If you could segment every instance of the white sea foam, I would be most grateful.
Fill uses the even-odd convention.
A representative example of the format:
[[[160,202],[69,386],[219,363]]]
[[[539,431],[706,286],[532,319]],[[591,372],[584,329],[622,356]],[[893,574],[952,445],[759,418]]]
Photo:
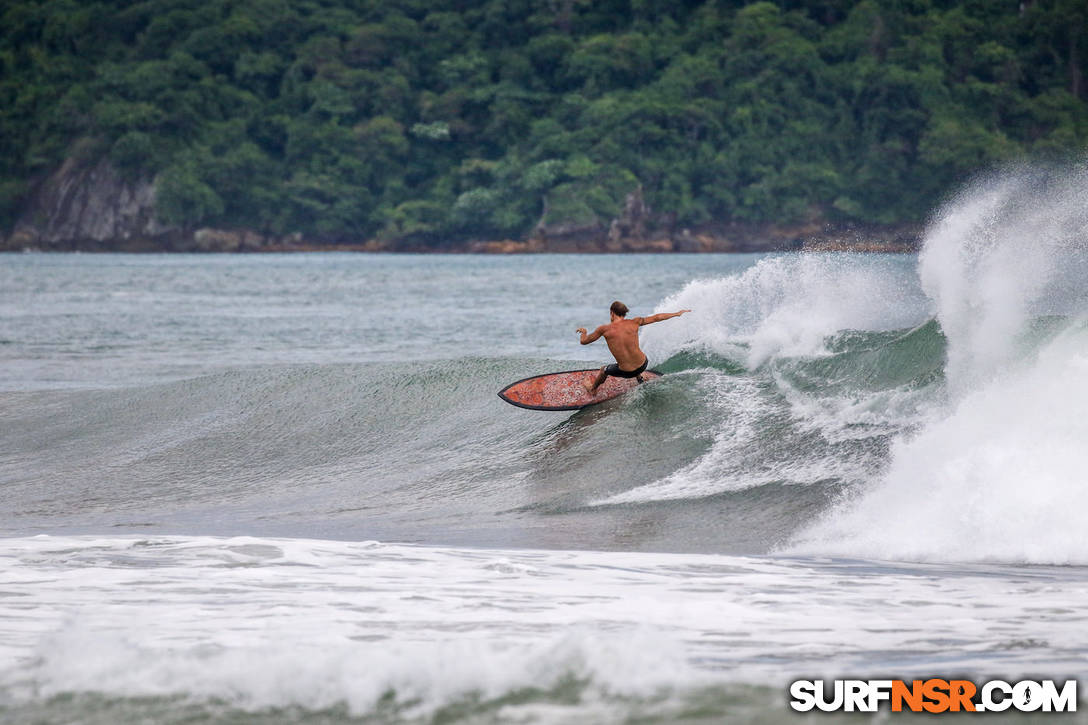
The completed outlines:
[[[1088,507],[1088,415],[1088,339],[1083,320],[1088,311],[1088,215],[1085,204],[1088,172],[1080,168],[1062,173],[1018,170],[978,184],[943,212],[928,234],[919,265],[923,285],[934,301],[948,341],[947,375],[951,397],[948,407],[932,418],[915,438],[898,442],[886,475],[831,512],[823,521],[797,538],[790,550],[900,559],[1088,564],[1088,535],[1082,515]],[[1058,316],[1061,334],[1040,332],[1043,317]]]
[[[893,462],[886,476],[856,501],[845,504],[822,523],[804,534],[792,549],[896,559],[1088,564],[1088,531],[1083,522],[1088,506],[1088,445],[1088,335],[1079,331],[1067,333],[1044,349],[1030,369],[1005,377],[962,398],[952,413],[927,426],[916,438],[898,444],[893,452]]]
[[[522,697],[530,710],[547,701],[552,709],[540,722],[569,721],[623,702],[674,702],[686,692],[731,683],[756,683],[777,688],[799,675],[863,672],[932,673],[932,661],[958,673],[1023,674],[1034,670],[1073,671],[1088,650],[1088,636],[1078,614],[1088,582],[1063,570],[899,568],[814,560],[691,555],[451,549],[280,539],[42,537],[0,540],[0,562],[6,575],[0,609],[0,672],[0,705],[44,701],[57,694],[91,692],[114,698],[178,696],[250,710],[295,706],[314,711],[341,705],[356,714],[372,714],[393,705],[404,715],[425,717],[454,702],[499,699],[532,687],[537,693],[580,681],[575,698]],[[1025,612],[1022,601],[1045,591],[1047,612]],[[518,722],[518,704],[504,705],[505,719]]]
[[[936,306],[939,320],[948,340],[947,375],[952,386],[962,392],[983,385],[991,378],[1001,375],[1032,347],[1023,340],[1031,322],[1042,315],[1076,315],[1088,308],[1088,167],[1064,171],[1021,169],[1009,170],[973,185],[943,211],[928,231],[919,261],[919,274],[923,287]]]
[[[523,689],[551,690],[570,677],[593,682],[587,698],[646,697],[680,685],[692,668],[674,653],[676,645],[665,638],[634,632],[620,638],[578,628],[537,641],[495,642],[484,636],[441,639],[433,642],[411,641],[355,642],[321,635],[312,625],[287,621],[282,637],[267,629],[261,642],[179,646],[143,645],[159,638],[158,622],[138,619],[128,624],[123,634],[98,631],[92,623],[76,622],[42,639],[34,674],[41,697],[73,692],[96,692],[125,697],[186,696],[224,701],[247,710],[294,707],[320,711],[343,705],[358,715],[371,713],[391,694],[406,717],[429,716],[445,705],[471,697],[489,701]],[[697,675],[683,686],[698,686]]]
[[[869,460],[830,450],[823,455],[814,455],[784,460],[766,458],[766,429],[769,420],[788,418],[792,414],[780,401],[761,394],[756,380],[746,376],[730,376],[714,371],[704,371],[697,384],[704,403],[713,407],[718,413],[709,450],[684,467],[659,480],[591,502],[591,505],[609,505],[700,498],[772,484],[797,485],[811,484],[830,479],[849,481],[861,480],[869,469]]]
[[[753,370],[774,357],[824,355],[826,338],[843,330],[884,330],[911,327],[924,319],[931,312],[910,277],[899,272],[894,261],[849,257],[850,264],[840,257],[821,253],[764,258],[741,274],[713,280],[696,280],[663,301],[656,309],[666,311],[689,307],[693,312],[677,321],[645,328],[644,346],[655,359],[664,359],[684,350],[705,350],[737,360]]]

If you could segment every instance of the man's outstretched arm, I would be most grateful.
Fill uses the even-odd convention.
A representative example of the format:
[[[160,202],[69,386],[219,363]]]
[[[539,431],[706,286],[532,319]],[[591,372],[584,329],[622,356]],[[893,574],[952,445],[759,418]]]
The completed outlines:
[[[645,325],[677,317],[687,312],[691,311],[689,308],[675,312],[667,313],[660,313],[641,318],[640,325]]]
[[[577,328],[576,331],[581,334],[580,343],[583,345],[589,344],[600,338],[603,334],[604,326],[600,326],[591,333],[587,333],[586,328]]]

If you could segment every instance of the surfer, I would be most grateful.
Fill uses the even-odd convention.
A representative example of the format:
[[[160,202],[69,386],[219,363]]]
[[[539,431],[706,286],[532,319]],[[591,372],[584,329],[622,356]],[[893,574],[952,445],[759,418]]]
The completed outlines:
[[[629,311],[626,305],[619,301],[614,301],[610,307],[610,323],[599,326],[591,333],[587,333],[586,327],[575,330],[581,335],[580,343],[584,345],[592,343],[603,336],[610,351],[616,359],[616,364],[602,366],[596,377],[588,376],[583,380],[583,385],[590,395],[595,395],[598,387],[610,376],[625,378],[637,378],[639,383],[643,382],[642,374],[647,366],[649,360],[639,346],[638,330],[641,326],[679,316],[691,310],[687,309],[669,313],[660,313],[645,317],[625,318]]]

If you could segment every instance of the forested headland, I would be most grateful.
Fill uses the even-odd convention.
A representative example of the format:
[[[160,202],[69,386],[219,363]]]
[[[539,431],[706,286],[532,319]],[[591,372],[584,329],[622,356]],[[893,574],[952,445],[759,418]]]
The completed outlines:
[[[785,0],[755,3],[723,0],[8,0],[0,17],[0,227],[5,235],[73,205],[77,186],[88,199],[113,184],[122,198],[112,216],[135,219],[148,237],[180,230],[247,230],[261,238],[443,249],[472,240],[522,240],[552,234],[646,237],[729,224],[890,225],[922,222],[943,197],[976,172],[1010,160],[1070,158],[1088,146],[1088,5],[1082,0]],[[49,188],[57,211],[41,200]]]

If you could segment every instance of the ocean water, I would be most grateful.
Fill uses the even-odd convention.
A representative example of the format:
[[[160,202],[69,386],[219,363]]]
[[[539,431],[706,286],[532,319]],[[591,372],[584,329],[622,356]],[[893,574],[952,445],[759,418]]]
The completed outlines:
[[[788,709],[787,683],[815,677],[1080,678],[1088,658],[1088,221],[1085,173],[1014,170],[974,183],[934,217],[920,255],[412,256],[329,254],[229,256],[7,255],[0,265],[0,721],[16,723],[336,723],[828,722]],[[604,323],[612,299],[623,299],[637,315],[690,307],[691,314],[643,329],[643,347],[665,377],[606,404],[572,414],[522,411],[494,395],[507,383],[529,375],[607,361],[604,343],[580,347],[574,329]]]

